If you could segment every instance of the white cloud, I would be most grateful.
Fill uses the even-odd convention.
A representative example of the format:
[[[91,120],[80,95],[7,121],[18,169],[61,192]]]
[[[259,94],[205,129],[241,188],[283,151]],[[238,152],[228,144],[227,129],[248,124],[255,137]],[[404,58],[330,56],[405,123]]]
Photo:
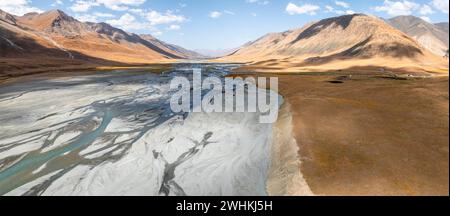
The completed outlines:
[[[211,11],[209,16],[212,18],[218,18],[222,16],[222,13],[218,11]]]
[[[419,8],[419,12],[422,16],[423,15],[433,14],[434,12],[430,6],[426,5],[422,5],[420,9]]]
[[[123,11],[128,10],[130,6],[138,6],[144,3],[145,3],[146,0],[78,0],[69,8],[72,10],[76,12],[85,12],[89,10],[93,7],[96,6],[100,6],[102,5],[107,8],[113,10],[119,11]]]
[[[108,13],[95,12],[94,15],[94,16],[99,17],[106,18],[110,18],[115,17],[115,15]]]
[[[335,4],[338,6],[340,6],[344,8],[350,8],[350,4],[346,2],[342,1],[335,1]]]
[[[326,5],[325,8],[325,12],[339,14],[337,15],[352,14],[354,13],[354,11],[350,10],[345,11],[341,10],[337,10],[331,6],[330,5]]]
[[[185,16],[172,14],[172,12],[168,11],[167,12],[163,14],[159,12],[155,11],[149,11],[145,16],[146,18],[150,23],[152,25],[166,24],[173,23],[181,23],[187,20],[186,19]]]
[[[63,5],[64,3],[63,4],[62,0],[56,0],[55,2],[50,5],[53,7],[55,7],[59,5]]]
[[[438,10],[439,10],[444,13],[449,13],[449,1],[447,0],[433,0],[432,3],[434,7]]]
[[[102,18],[111,18],[115,17],[113,14],[97,12],[95,12],[91,14],[76,14],[75,17],[77,19],[80,21],[85,22],[99,22],[99,19]]]
[[[135,17],[132,15],[128,13],[127,13],[123,15],[118,19],[116,19],[105,21],[111,25],[127,30],[140,30],[152,27],[149,24],[137,21]]]
[[[151,35],[156,36],[160,36],[164,33],[161,31],[155,31],[151,33],[153,34]]]
[[[326,12],[334,12],[335,9],[331,6],[329,5],[327,5],[325,6]]]
[[[75,15],[75,18],[80,21],[83,22],[95,22],[95,23],[99,22],[98,19],[98,17],[94,15],[86,14],[79,14]]]
[[[219,18],[224,15],[235,15],[235,12],[227,10],[223,10],[225,11],[213,11],[209,13],[209,17],[212,18],[217,19],[215,18]]]
[[[321,9],[320,8],[319,6],[310,4],[305,4],[301,6],[298,6],[293,3],[289,3],[286,8],[287,13],[291,15],[300,14],[304,14],[315,15],[317,10]]]
[[[421,16],[420,18],[430,23],[431,23],[431,19],[429,17],[425,16]]]
[[[129,6],[138,6],[144,3],[145,3],[146,0],[96,0],[97,3],[100,4],[104,5],[105,7],[110,9],[113,10],[121,11],[128,10],[129,8]]]
[[[420,5],[416,3],[405,0],[399,1],[395,1],[385,0],[382,6],[378,6],[373,9],[376,11],[381,12],[385,12],[390,15],[393,16],[406,15],[410,15],[416,10],[420,8]]]
[[[254,3],[260,5],[268,5],[270,2],[267,0],[246,0],[246,2],[250,3]]]
[[[224,13],[230,15],[235,15],[235,13],[233,11],[225,10]]]
[[[22,15],[31,12],[36,12],[41,13],[44,11],[40,9],[32,6],[31,6],[29,0],[0,0],[0,9],[1,9],[9,13],[16,15]]]
[[[128,11],[135,14],[142,16],[145,16],[145,11],[143,9],[137,8],[131,8],[133,9],[129,9]]]
[[[85,12],[89,10],[91,8],[99,5],[98,3],[94,1],[78,0],[69,8],[73,11],[76,12]]]
[[[181,27],[178,25],[173,24],[169,26],[168,29],[171,30],[179,30]]]

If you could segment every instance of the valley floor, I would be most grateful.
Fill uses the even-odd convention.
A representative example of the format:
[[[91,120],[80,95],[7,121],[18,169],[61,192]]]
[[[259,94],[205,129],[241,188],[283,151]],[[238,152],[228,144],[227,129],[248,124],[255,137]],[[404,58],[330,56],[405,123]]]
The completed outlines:
[[[347,71],[322,73],[266,74],[263,76],[277,76],[279,80],[279,92],[285,99],[275,131],[281,131],[279,138],[275,137],[275,146],[283,144],[283,148],[275,149],[284,164],[275,164],[269,172],[268,193],[274,195],[292,194],[301,195],[449,195],[449,75],[429,78],[385,75],[373,72],[353,73],[350,77]],[[291,153],[298,150],[298,155],[284,153]],[[285,179],[278,181],[277,176]],[[297,148],[291,145],[297,143]],[[292,130],[292,134],[285,131]]]
[[[307,74],[305,75],[278,75],[280,92],[290,105],[290,111],[292,115],[293,133],[298,144],[301,161],[301,172],[312,192],[317,195],[449,195],[449,77],[400,79],[375,75],[354,75],[350,77],[330,74],[318,75]]]
[[[177,61],[173,60],[164,63],[130,64],[115,62],[109,62],[105,60],[93,61],[88,61],[76,59],[58,58],[0,58],[0,83],[4,82],[12,78],[20,77],[45,73],[65,73],[73,71],[82,72],[91,72],[97,70],[109,70],[121,68],[131,69],[135,67],[151,69],[155,72],[159,72],[170,68],[170,64]]]

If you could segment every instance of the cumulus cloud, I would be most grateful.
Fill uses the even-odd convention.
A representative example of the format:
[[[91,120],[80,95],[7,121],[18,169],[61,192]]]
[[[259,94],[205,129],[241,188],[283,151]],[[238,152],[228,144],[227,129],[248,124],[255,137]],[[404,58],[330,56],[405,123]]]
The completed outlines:
[[[107,18],[113,18],[115,17],[113,14],[97,12],[92,13],[94,14],[76,14],[75,17],[78,20],[84,22],[99,22],[100,19]]]
[[[381,12],[385,12],[389,15],[393,16],[406,15],[410,15],[414,13],[418,13],[421,15],[427,15],[435,13],[435,12],[431,6],[440,11],[448,14],[448,8],[449,4],[448,0],[434,0],[429,3],[431,4],[423,4],[423,5],[410,1],[406,0],[398,1],[384,0],[383,5],[372,8],[376,11]]]
[[[440,12],[447,13],[448,15],[449,11],[449,1],[447,0],[433,0],[432,3],[432,4],[436,9],[442,11]]]
[[[431,23],[431,19],[429,17],[425,16],[421,16],[420,18],[430,23]]]
[[[112,10],[122,11],[130,9],[129,8],[129,6],[138,6],[146,2],[146,0],[96,0],[96,2],[103,5],[107,8],[111,9]]]
[[[182,27],[179,25],[177,25],[173,24],[169,26],[168,29],[171,30],[178,30]]]
[[[311,4],[306,4],[299,6],[293,3],[289,3],[286,8],[286,12],[291,15],[300,14],[302,14],[315,15],[317,10],[321,9],[320,8],[319,6]]]
[[[77,14],[76,13],[75,18],[78,20],[82,22],[95,22],[95,23],[99,22],[98,19],[98,17],[94,15],[88,14]]]
[[[352,10],[346,10],[345,13],[351,15],[351,14],[355,14],[356,12]]]
[[[61,1],[63,0],[56,0],[55,2],[50,5],[53,7],[55,7],[61,5],[65,4]]]
[[[140,30],[148,28],[150,28],[150,25],[147,23],[143,22],[139,22],[136,18],[136,17],[128,13],[127,13],[123,15],[118,19],[114,19],[106,21],[111,25],[127,30]]]
[[[95,2],[95,1],[77,0],[70,8],[72,11],[77,12],[85,12],[89,10],[90,9],[95,6],[99,6],[99,3]]]
[[[405,0],[401,1],[395,1],[385,0],[382,6],[378,6],[373,9],[376,11],[381,12],[385,12],[390,15],[392,16],[407,15],[411,15],[414,11],[419,9],[420,5],[414,2],[409,1]]]
[[[152,11],[154,10],[147,12],[145,16],[148,21],[149,21],[151,25],[156,25],[174,23],[181,23],[186,21],[186,19],[184,16],[180,15],[173,14],[170,10],[165,13],[164,14],[157,11]]]
[[[32,6],[30,4],[31,1],[27,0],[0,0],[0,9],[1,9],[9,13],[16,15],[22,15],[31,12],[36,12],[40,13],[44,11],[40,9]]]
[[[357,13],[355,11],[351,10],[337,10],[331,6],[330,5],[326,5],[325,8],[325,12],[338,14],[339,15],[349,14],[349,15]]]
[[[131,6],[138,6],[144,3],[145,3],[146,0],[78,0],[69,8],[72,10],[76,12],[85,12],[95,6],[103,6],[109,9],[117,11],[122,11],[129,10]]]
[[[218,11],[214,11],[210,12],[210,13],[209,17],[214,18],[218,18],[222,16],[222,13]]]
[[[434,12],[430,6],[426,5],[422,5],[420,9],[419,8],[419,12],[422,16],[423,15],[433,14]]]
[[[335,1],[335,4],[338,6],[345,8],[350,8],[350,4],[346,2],[342,1]]]

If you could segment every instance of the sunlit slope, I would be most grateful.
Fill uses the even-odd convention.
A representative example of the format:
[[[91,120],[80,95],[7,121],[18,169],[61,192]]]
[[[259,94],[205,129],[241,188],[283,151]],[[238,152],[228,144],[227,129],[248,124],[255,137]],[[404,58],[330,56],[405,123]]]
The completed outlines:
[[[361,14],[357,14],[330,18],[308,24],[301,28],[280,33],[269,34],[245,46],[231,55],[224,57],[219,60],[247,62],[256,67],[275,70],[324,69],[330,70],[369,66],[395,68],[411,68],[425,70],[437,70],[448,68],[448,63],[443,57],[435,55],[421,47],[418,42],[400,31],[392,27],[382,20],[378,18]]]

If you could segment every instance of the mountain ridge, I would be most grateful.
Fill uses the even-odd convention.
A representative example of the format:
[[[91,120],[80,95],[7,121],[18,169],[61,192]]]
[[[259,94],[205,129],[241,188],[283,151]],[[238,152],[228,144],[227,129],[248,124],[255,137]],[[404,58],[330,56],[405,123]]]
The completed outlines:
[[[121,29],[112,26],[106,23],[82,22],[68,15],[62,10],[55,9],[41,13],[29,13],[22,16],[14,16],[3,11],[0,12],[2,35],[4,47],[9,46],[6,52],[1,53],[2,56],[19,57],[27,54],[18,50],[24,42],[23,38],[27,38],[31,42],[27,44],[28,49],[32,49],[32,41],[36,42],[36,47],[40,46],[63,51],[64,55],[56,54],[59,52],[42,53],[42,55],[50,55],[54,57],[69,58],[92,58],[125,63],[148,63],[180,59],[198,58],[200,55],[192,51],[187,50],[178,46],[170,45],[155,38],[151,41],[141,38],[141,36],[133,33],[129,33]],[[72,52],[81,54],[79,56],[68,54]]]
[[[262,68],[266,70],[282,70],[339,69],[358,66],[385,67],[410,67],[428,69],[435,66],[440,68],[444,66],[444,61],[441,57],[437,56],[422,48],[417,41],[377,17],[361,14],[355,14],[329,18],[307,24],[300,28],[278,33],[271,33],[264,36],[228,56],[218,59],[218,61],[232,61],[247,62],[254,68]]]
[[[433,53],[440,56],[444,56],[449,47],[449,43],[448,22],[447,25],[447,31],[445,28],[445,23],[438,24],[438,25],[430,23],[418,17],[413,16],[409,15],[410,16],[398,16],[387,20],[388,23],[411,37],[418,41],[421,46],[427,49]]]

